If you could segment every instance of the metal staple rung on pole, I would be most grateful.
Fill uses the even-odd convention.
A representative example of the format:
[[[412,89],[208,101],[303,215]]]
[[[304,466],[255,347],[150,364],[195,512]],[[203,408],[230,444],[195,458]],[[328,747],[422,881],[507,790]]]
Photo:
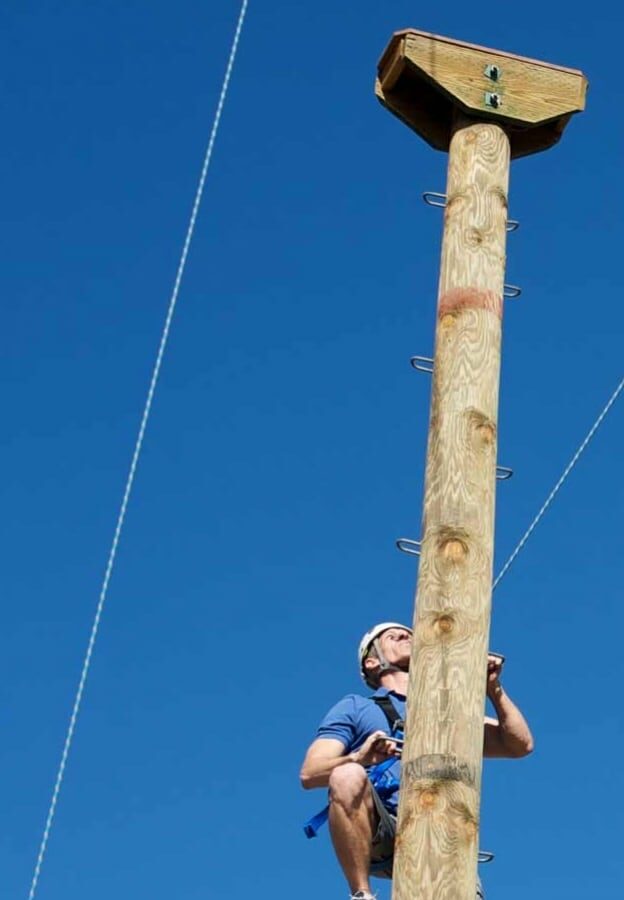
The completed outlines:
[[[438,208],[445,208],[447,204],[447,195],[439,192],[426,191],[422,195],[423,200],[427,205]],[[508,219],[506,223],[506,228],[507,232],[511,232],[516,231],[519,227],[521,223],[517,220]]]
[[[487,863],[491,862],[495,858],[495,854],[489,851],[478,851],[478,863]]]
[[[497,480],[506,480],[510,479],[513,475],[513,469],[503,466],[496,465],[496,476]]]
[[[414,369],[432,375],[434,362],[433,358],[422,356],[414,356],[410,358],[410,364]]]
[[[423,201],[428,205],[433,207],[444,208],[446,207],[447,196],[443,193],[427,191],[422,194]]]
[[[505,298],[512,299],[518,298],[522,293],[522,288],[518,286],[509,284],[504,284],[503,295]]]
[[[396,541],[396,547],[401,551],[408,554],[417,556],[421,555],[422,542],[420,541],[405,538],[401,538]]]

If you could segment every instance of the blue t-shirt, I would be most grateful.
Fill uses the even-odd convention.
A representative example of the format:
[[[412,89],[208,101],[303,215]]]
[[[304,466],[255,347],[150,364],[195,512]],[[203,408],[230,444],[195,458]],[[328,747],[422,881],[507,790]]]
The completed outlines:
[[[349,694],[332,707],[323,719],[317,731],[317,737],[337,739],[344,744],[346,753],[357,751],[369,735],[378,730],[390,733],[390,725],[384,712],[371,698],[355,694]],[[399,716],[405,718],[405,696],[380,687],[372,696],[389,696]],[[389,771],[398,781],[400,777],[400,762],[398,758]],[[398,802],[398,791],[388,799],[388,806],[396,809]]]

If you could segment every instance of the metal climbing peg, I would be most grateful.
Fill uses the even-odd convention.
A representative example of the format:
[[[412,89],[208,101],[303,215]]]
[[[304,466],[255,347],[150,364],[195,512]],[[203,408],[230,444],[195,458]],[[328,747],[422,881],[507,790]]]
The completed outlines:
[[[422,356],[414,356],[410,358],[410,363],[413,368],[417,370],[432,375],[434,362],[433,358]]]
[[[423,201],[428,205],[433,207],[444,208],[446,207],[447,196],[443,193],[427,191],[422,194]]]
[[[496,465],[496,476],[497,480],[506,480],[510,479],[513,475],[513,469],[504,466]]]
[[[522,288],[518,286],[509,284],[504,284],[503,291],[503,295],[505,298],[512,299],[518,298],[522,293]]]
[[[422,542],[420,541],[405,538],[401,538],[396,540],[396,547],[403,552],[411,555],[420,556],[421,552]]]

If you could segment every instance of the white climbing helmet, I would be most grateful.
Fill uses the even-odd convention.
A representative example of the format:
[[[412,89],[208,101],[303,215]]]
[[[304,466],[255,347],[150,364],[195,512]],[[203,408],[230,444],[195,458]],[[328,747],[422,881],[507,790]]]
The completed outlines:
[[[378,686],[368,679],[364,665],[364,662],[372,645],[374,645],[378,657],[380,662],[381,671],[397,671],[396,667],[392,666],[385,658],[378,643],[378,638],[386,631],[392,628],[397,628],[407,630],[411,635],[413,632],[412,628],[401,623],[393,622],[378,623],[365,633],[360,642],[358,650],[358,659],[360,674],[366,684],[372,687]]]

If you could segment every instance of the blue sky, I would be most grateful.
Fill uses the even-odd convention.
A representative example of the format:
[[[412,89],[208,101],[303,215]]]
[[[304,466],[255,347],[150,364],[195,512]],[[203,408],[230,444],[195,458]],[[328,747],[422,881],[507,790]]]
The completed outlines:
[[[622,374],[620,37],[624,16],[616,4],[595,4],[581,23],[563,2],[508,4],[487,13],[457,2],[423,8],[410,3],[293,4],[251,2],[243,36],[39,890],[41,900],[291,897],[346,896],[326,835],[308,844],[299,826],[324,800],[298,789],[298,765],[319,719],[334,700],[358,687],[354,651],[361,632],[378,619],[411,618],[416,567],[393,547],[396,536],[419,536],[429,381],[409,369],[409,356],[431,351],[442,217],[419,200],[422,190],[444,190],[446,161],[381,108],[371,93],[376,62],[394,29],[411,26],[583,69],[591,79],[587,112],[573,120],[558,148],[513,164],[509,200],[522,229],[509,237],[507,281],[523,285],[523,299],[506,305],[498,458],[516,472],[498,491],[496,558],[502,564]],[[0,363],[3,409],[2,719],[0,866],[3,897],[26,898],[145,394],[238,11],[238,3],[58,2],[39,2],[0,10],[4,165],[0,168],[3,257],[0,278],[4,309]],[[506,687],[528,713],[538,745],[529,760],[485,764],[481,843],[498,857],[483,875],[490,898],[621,897],[622,775],[621,539],[623,407],[616,406],[550,512],[496,594],[491,644],[507,654]]]

